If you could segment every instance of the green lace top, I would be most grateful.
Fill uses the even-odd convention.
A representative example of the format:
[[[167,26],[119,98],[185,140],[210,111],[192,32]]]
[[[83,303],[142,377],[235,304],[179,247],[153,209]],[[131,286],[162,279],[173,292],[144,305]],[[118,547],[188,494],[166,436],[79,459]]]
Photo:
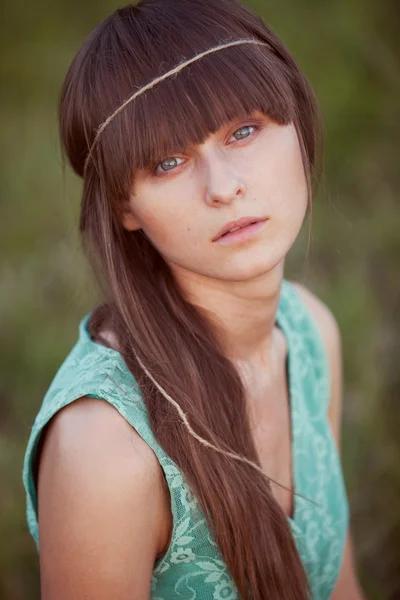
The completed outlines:
[[[92,340],[87,327],[90,313],[80,321],[78,340],[60,367],[47,391],[33,425],[24,458],[23,477],[27,500],[27,520],[30,531],[39,550],[39,537],[37,515],[37,499],[33,474],[33,459],[43,428],[58,410],[82,396],[96,397],[111,403],[137,431],[155,453],[165,474],[170,493],[173,522],[172,538],[167,553],[154,563],[151,587],[151,600],[170,600],[177,597],[186,600],[239,600],[238,592],[196,500],[190,495],[188,486],[177,466],[156,441],[150,427],[146,409],[138,385],[119,353]],[[337,450],[328,422],[327,411],[330,395],[329,365],[321,337],[313,318],[294,286],[284,278],[275,322],[286,337],[288,345],[288,367],[292,438],[293,475],[295,490],[313,502],[295,495],[293,516],[289,521],[298,550],[308,575],[314,600],[327,600],[335,587],[342,561],[349,516],[347,497]]]

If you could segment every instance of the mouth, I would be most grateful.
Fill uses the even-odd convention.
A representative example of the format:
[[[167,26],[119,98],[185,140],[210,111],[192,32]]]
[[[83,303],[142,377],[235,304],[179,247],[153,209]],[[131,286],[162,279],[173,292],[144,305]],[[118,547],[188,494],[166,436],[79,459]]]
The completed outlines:
[[[216,237],[212,240],[213,242],[226,243],[232,241],[238,241],[247,239],[259,231],[264,225],[268,218],[248,217],[243,217],[243,218],[227,223],[218,233]]]

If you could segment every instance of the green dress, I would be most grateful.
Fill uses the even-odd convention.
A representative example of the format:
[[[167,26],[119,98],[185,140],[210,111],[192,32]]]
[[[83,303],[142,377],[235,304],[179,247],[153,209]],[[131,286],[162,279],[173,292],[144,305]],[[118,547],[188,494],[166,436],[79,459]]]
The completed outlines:
[[[238,592],[196,500],[191,497],[188,486],[177,466],[156,441],[150,427],[146,409],[138,384],[128,369],[120,353],[93,341],[87,328],[90,312],[80,322],[78,340],[60,367],[47,391],[33,425],[24,458],[23,477],[27,500],[27,520],[30,531],[39,550],[39,537],[37,515],[37,498],[33,476],[33,459],[43,428],[58,410],[84,395],[99,398],[111,403],[154,451],[165,474],[170,493],[173,518],[172,538],[166,554],[154,563],[151,587],[151,600],[171,600],[177,598],[188,600],[239,600]],[[276,319],[277,326],[283,331],[288,343],[288,370],[291,416],[293,473],[295,491],[305,497],[295,496],[293,518],[288,518],[299,553],[307,572],[314,600],[327,600],[331,595],[340,572],[348,526],[349,514],[347,497],[337,450],[329,425],[327,412],[330,396],[330,373],[326,352],[314,319],[295,288],[289,281],[283,279]]]

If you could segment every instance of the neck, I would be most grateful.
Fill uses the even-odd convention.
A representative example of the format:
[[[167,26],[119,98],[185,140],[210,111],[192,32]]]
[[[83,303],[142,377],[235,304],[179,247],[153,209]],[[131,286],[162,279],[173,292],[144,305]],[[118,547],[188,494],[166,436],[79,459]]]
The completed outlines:
[[[219,342],[226,356],[239,366],[245,366],[255,368],[269,368],[277,343],[276,313],[279,305],[280,293],[283,276],[284,263],[282,262],[270,272],[252,280],[243,282],[229,282],[210,278],[194,273],[180,270],[173,266],[174,275],[186,299],[202,311],[212,323],[216,330]]]

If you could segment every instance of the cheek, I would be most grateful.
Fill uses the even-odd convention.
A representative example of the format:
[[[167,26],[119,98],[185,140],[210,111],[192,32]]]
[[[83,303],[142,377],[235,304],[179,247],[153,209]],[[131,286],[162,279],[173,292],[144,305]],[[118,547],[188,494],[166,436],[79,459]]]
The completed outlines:
[[[164,197],[162,202],[149,203],[147,209],[141,211],[138,215],[143,231],[160,253],[167,256],[177,250],[183,247],[188,247],[188,243],[193,242],[196,232],[196,217],[183,201],[180,203]]]
[[[286,129],[286,135],[282,137],[282,142],[271,163],[269,171],[271,180],[274,182],[271,196],[274,200],[274,208],[278,218],[294,220],[294,221],[303,220],[307,205],[308,192],[306,175],[304,169],[300,147],[295,129],[292,125]]]

